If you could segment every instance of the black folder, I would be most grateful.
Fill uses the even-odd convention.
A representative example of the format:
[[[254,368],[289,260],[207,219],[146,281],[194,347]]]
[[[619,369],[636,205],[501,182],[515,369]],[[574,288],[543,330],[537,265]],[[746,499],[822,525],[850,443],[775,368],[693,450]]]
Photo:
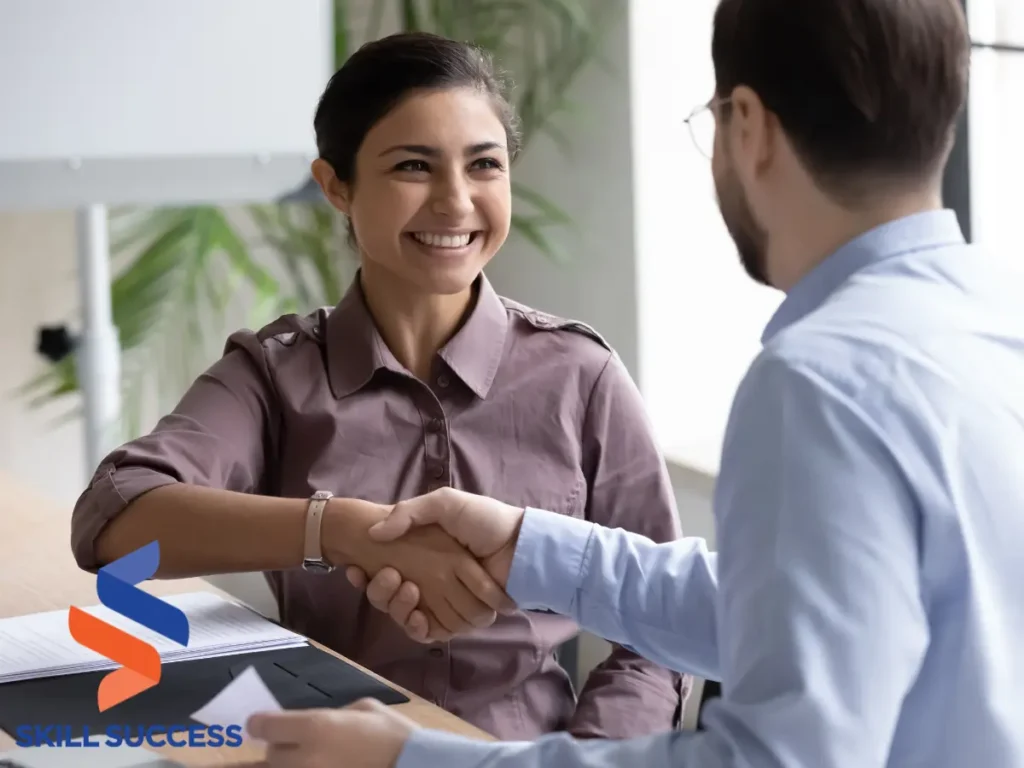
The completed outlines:
[[[107,672],[85,673],[0,684],[0,729],[13,736],[17,726],[55,724],[71,726],[74,738],[80,738],[85,725],[91,734],[103,733],[111,725],[189,725],[195,723],[189,717],[217,695],[232,679],[253,665],[283,709],[339,708],[365,697],[374,698],[388,705],[408,702],[407,697],[342,660],[311,645],[298,647],[163,664],[160,684],[102,713],[97,710],[97,686]]]

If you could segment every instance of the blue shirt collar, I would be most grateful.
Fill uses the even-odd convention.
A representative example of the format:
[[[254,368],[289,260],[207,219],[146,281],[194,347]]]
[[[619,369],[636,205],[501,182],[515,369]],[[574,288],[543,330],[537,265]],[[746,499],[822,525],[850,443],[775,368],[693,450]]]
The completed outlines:
[[[956,214],[951,209],[919,213],[892,221],[870,230],[847,243],[820,263],[794,285],[767,325],[762,335],[762,344],[766,344],[777,334],[816,309],[852,275],[881,260],[919,250],[964,243],[964,238]]]

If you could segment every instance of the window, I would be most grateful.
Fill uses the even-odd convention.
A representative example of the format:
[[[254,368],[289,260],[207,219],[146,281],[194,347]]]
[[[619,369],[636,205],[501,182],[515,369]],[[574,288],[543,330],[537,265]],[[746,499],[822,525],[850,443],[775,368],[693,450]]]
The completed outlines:
[[[968,19],[975,47],[972,57],[971,92],[968,110],[968,176],[972,238],[975,242],[1008,252],[1017,246],[1021,196],[1019,186],[1024,174],[1024,4],[1019,0],[967,0]]]
[[[783,298],[779,292],[755,284],[746,276],[718,211],[709,160],[695,147],[684,121],[695,106],[709,101],[715,89],[710,44],[716,0],[646,0],[630,4],[632,120],[640,350],[637,376],[659,441],[671,460],[714,474],[717,470],[721,446],[731,401],[744,373],[760,349],[760,333]]]

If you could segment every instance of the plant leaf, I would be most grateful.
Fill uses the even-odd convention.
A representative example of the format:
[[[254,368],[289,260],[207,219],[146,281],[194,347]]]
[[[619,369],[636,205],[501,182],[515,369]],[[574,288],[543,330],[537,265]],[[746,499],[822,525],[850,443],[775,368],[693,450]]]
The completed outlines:
[[[522,236],[549,259],[559,264],[567,263],[568,259],[561,247],[547,239],[542,230],[543,224],[534,218],[518,214],[512,214],[512,229]]]
[[[333,7],[334,43],[334,60],[335,68],[340,67],[350,54],[348,22],[349,17],[347,0],[334,0]]]
[[[564,225],[571,225],[572,219],[568,214],[549,199],[521,183],[512,182],[512,192],[514,196],[523,200],[528,203],[543,215],[549,224]]]

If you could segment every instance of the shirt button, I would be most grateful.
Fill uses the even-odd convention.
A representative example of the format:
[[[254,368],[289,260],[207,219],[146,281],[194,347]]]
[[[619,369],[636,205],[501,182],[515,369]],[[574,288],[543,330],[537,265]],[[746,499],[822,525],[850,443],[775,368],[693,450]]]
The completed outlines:
[[[441,374],[437,379],[437,385],[442,388],[448,387],[450,383],[450,379],[447,375]]]
[[[441,431],[442,423],[440,419],[436,418],[431,418],[427,423],[427,430],[430,432],[437,432]]]
[[[430,475],[435,478],[439,479],[444,476],[445,472],[445,468],[443,464],[437,463],[431,465],[429,469]]]
[[[437,658],[441,658],[445,655],[443,649],[439,648],[431,648],[429,652],[430,656]]]

